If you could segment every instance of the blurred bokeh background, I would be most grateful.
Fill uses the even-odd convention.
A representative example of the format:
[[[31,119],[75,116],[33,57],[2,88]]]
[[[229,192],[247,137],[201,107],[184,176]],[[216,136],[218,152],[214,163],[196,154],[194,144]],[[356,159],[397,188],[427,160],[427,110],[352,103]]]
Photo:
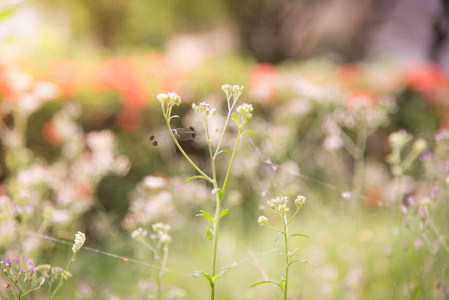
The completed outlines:
[[[0,260],[16,258],[65,267],[71,247],[47,238],[70,241],[79,229],[87,234],[87,246],[105,252],[82,251],[71,268],[73,277],[65,283],[60,295],[66,299],[146,299],[154,290],[155,271],[143,263],[155,264],[153,256],[129,235],[139,226],[151,231],[151,225],[161,221],[172,226],[168,272],[164,279],[166,298],[208,299],[207,281],[190,277],[192,270],[209,270],[210,242],[205,238],[206,222],[195,216],[200,210],[213,211],[212,188],[202,181],[184,182],[196,173],[171,144],[156,149],[147,138],[166,129],[156,94],[175,91],[182,97],[183,104],[175,109],[180,118],[173,121],[175,127],[195,126],[198,138],[181,144],[201,168],[211,172],[203,125],[189,106],[205,100],[218,109],[212,127],[222,127],[226,107],[221,87],[224,83],[246,86],[241,101],[254,105],[254,118],[248,127],[259,132],[244,140],[240,146],[224,207],[232,211],[223,221],[218,265],[237,264],[219,284],[220,299],[280,299],[279,291],[270,286],[248,287],[262,278],[261,267],[273,278],[282,276],[282,261],[272,250],[282,248],[272,233],[257,225],[257,217],[263,213],[276,225],[276,220],[265,203],[280,194],[293,198],[302,193],[309,199],[291,230],[309,235],[311,239],[294,241],[303,248],[297,254],[315,265],[302,265],[292,271],[291,299],[448,299],[449,275],[448,216],[449,174],[449,2],[445,0],[253,0],[191,1],[112,0],[4,0],[0,2]],[[402,164],[387,158],[395,146],[389,135],[403,128],[410,134],[400,148]],[[7,279],[1,277],[0,297],[13,298],[11,288],[3,288]],[[229,157],[222,155],[218,172],[223,177]],[[232,126],[224,146],[231,149],[235,139]],[[426,141],[428,151],[411,146],[416,139]],[[111,255],[138,260],[130,263]],[[38,291],[35,300],[46,293]]]

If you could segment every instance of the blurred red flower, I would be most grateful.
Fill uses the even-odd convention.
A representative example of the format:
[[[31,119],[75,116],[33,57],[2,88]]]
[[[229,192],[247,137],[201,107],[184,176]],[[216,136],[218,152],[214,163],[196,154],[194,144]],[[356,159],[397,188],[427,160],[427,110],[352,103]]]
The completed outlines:
[[[126,109],[134,110],[138,109],[142,109],[147,106],[146,99],[146,89],[145,78],[139,71],[134,60],[129,57],[122,56],[104,61],[99,65],[96,73],[96,77],[91,87],[98,90],[115,89],[122,95],[123,105]]]
[[[54,122],[51,120],[47,122],[46,122],[43,127],[43,133],[44,139],[53,144],[58,144],[60,141],[60,137],[56,130]]]
[[[118,126],[124,130],[128,131],[132,131],[138,128],[141,123],[142,119],[140,110],[128,109],[127,110],[126,108],[121,110],[118,114],[116,118],[116,122]]]
[[[365,112],[373,109],[376,108],[378,103],[378,99],[372,94],[369,91],[365,90],[355,90],[351,92],[350,92],[348,96],[346,104],[347,104],[347,108],[352,111],[361,112]]]
[[[273,65],[265,63],[260,63],[253,67],[250,73],[250,92],[257,100],[257,98],[263,101],[269,100],[273,100],[275,97],[277,92],[276,83],[276,75],[277,73],[275,68]]]
[[[405,77],[406,85],[419,93],[428,100],[433,103],[437,103],[446,101],[449,94],[449,81],[448,77],[440,66],[436,64],[418,64],[406,68],[405,73]]]
[[[76,95],[79,91],[83,85],[84,75],[83,75],[85,67],[79,62],[74,60],[68,59],[57,59],[51,63],[48,70],[47,75],[45,79],[49,81],[54,83],[60,87],[61,95],[63,97],[72,97]]]

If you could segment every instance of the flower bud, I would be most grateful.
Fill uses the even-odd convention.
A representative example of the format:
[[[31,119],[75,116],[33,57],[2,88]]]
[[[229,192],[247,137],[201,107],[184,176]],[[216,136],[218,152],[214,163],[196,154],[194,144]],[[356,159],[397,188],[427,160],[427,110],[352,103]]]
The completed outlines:
[[[260,216],[258,219],[258,224],[263,227],[267,226],[269,222],[269,219],[268,218],[264,216]]]
[[[304,206],[306,201],[306,197],[302,195],[298,195],[296,199],[295,200],[295,204],[298,209],[303,207]]]
[[[72,249],[73,253],[75,253],[79,251],[84,244],[85,240],[85,234],[79,231],[77,232],[79,233],[75,234],[74,246],[73,244]]]

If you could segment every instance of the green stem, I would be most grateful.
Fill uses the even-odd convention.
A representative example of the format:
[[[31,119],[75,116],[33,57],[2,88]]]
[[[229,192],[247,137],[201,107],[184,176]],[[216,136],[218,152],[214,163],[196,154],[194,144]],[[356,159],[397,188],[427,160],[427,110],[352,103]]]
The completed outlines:
[[[286,265],[285,270],[285,274],[284,293],[284,300],[287,300],[288,282],[289,261],[288,244],[288,224],[286,215],[284,213],[283,217],[284,229],[284,233],[285,253],[285,263]]]
[[[182,148],[175,137],[172,131],[169,118],[166,118],[166,122],[169,129],[170,134],[177,147],[190,164],[207,180],[212,183],[214,182],[211,178],[200,169],[189,157]]]
[[[237,101],[235,101],[233,105],[229,108],[229,106],[228,109],[229,109],[228,114],[226,118],[225,124],[223,128],[221,136],[218,144],[213,157],[215,158],[217,155],[219,151],[224,135],[225,131],[227,127],[228,122],[232,114],[232,111]]]
[[[164,245],[163,252],[164,252],[160,270],[158,275],[157,286],[158,299],[161,300],[162,298],[162,287],[161,282],[162,284],[162,278],[164,275],[165,269],[168,259],[168,246],[166,245]]]
[[[232,155],[227,172],[223,185],[222,189],[222,193],[224,193],[227,183],[230,173],[234,159],[236,154],[237,148],[241,138],[241,133],[242,129],[240,125],[238,129],[238,134],[237,138]]]
[[[64,271],[58,284],[50,299],[53,300],[57,292],[62,285],[62,283],[67,272],[70,266],[74,260],[75,259],[76,251],[72,256],[67,266]]]
[[[221,200],[217,194],[216,197],[216,210],[214,220],[214,229],[213,246],[212,261],[213,259],[212,266],[212,278],[213,280],[216,274],[216,260],[217,252],[218,238],[218,234],[220,218],[219,218],[221,210],[220,205],[221,207]],[[211,300],[215,300],[215,283],[213,283],[211,289]]]

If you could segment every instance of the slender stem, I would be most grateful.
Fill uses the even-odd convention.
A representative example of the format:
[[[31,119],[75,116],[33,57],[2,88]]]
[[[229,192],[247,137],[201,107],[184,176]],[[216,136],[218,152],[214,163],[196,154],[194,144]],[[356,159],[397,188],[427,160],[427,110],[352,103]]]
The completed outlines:
[[[158,276],[157,287],[158,299],[161,300],[162,298],[162,285],[161,285],[163,274],[164,276],[165,268],[167,263],[168,257],[168,246],[166,245],[164,245],[163,252],[164,252],[162,261],[160,269]]]
[[[237,150],[238,145],[240,141],[241,137],[240,137],[242,129],[240,125],[238,129],[238,134],[237,138],[232,155],[228,168],[227,172],[223,185],[222,189],[222,193],[224,193],[227,183],[230,173],[232,166]]]
[[[216,260],[217,252],[218,238],[218,234],[220,219],[220,217],[219,219],[221,207],[220,209],[221,204],[221,200],[217,194],[216,197],[216,210],[214,220],[214,229],[213,246],[212,261],[213,259],[212,266],[212,279],[215,277],[216,273]],[[215,300],[215,283],[212,284],[211,295],[211,300]]]
[[[50,299],[54,299],[55,296],[57,292],[61,286],[65,276],[70,266],[74,260],[76,253],[73,253],[73,254],[67,266],[64,271],[58,284]]]
[[[216,157],[219,151],[224,135],[225,131],[227,127],[227,125],[231,115],[232,115],[232,111],[237,101],[235,101],[233,105],[229,108],[229,106],[228,109],[229,109],[228,114],[226,118],[225,125],[224,125],[220,139],[214,154],[214,158]]]
[[[166,118],[166,122],[169,129],[170,135],[171,135],[173,140],[180,151],[190,164],[207,180],[212,183],[213,183],[213,180],[198,167],[189,157],[182,148],[175,137],[172,131],[169,118]]]
[[[287,217],[284,213],[283,217],[284,231],[285,255],[285,263],[286,265],[285,270],[285,274],[284,293],[284,300],[287,300],[288,282],[289,261],[288,242],[288,226]]]

